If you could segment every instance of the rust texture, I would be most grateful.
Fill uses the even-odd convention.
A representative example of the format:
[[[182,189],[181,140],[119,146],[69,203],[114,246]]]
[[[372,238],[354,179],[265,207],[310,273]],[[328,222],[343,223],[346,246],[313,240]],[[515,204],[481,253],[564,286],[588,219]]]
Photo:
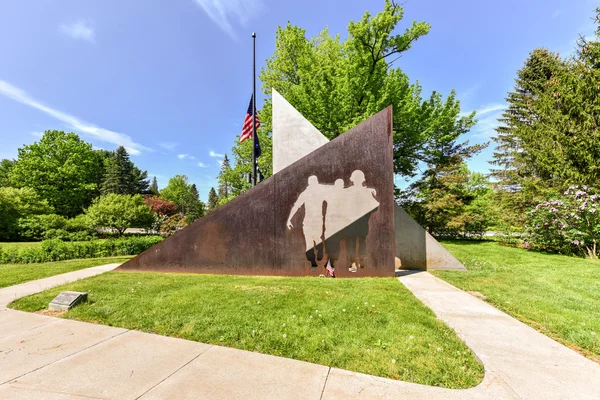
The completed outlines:
[[[328,259],[332,260],[336,277],[394,276],[395,260],[392,109],[389,107],[277,173],[268,179],[122,265],[118,270],[136,270],[170,272],[257,275],[312,276],[326,275],[325,265]],[[307,189],[309,177],[316,176],[319,183],[332,188],[336,180],[343,179],[345,188],[352,186],[351,175],[358,170],[364,174],[365,186],[373,190],[378,207],[327,239],[314,249],[307,250],[302,222],[307,211],[304,205],[290,217],[292,228],[288,227],[288,218],[301,193]],[[323,203],[323,213],[335,211],[330,204]]]

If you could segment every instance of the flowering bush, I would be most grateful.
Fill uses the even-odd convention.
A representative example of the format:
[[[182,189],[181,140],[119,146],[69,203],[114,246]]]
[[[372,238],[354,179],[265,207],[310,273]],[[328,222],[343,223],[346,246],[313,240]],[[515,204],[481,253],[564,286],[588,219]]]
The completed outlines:
[[[158,196],[146,196],[144,199],[145,204],[149,206],[152,212],[160,216],[171,216],[177,213],[178,209],[178,205],[175,203],[164,199]]]
[[[550,200],[538,205],[527,213],[527,227],[530,245],[535,248],[569,254],[587,255],[591,258],[598,258],[598,250],[597,246],[600,239],[600,195],[592,194],[585,185],[584,187],[570,186],[559,199]]]

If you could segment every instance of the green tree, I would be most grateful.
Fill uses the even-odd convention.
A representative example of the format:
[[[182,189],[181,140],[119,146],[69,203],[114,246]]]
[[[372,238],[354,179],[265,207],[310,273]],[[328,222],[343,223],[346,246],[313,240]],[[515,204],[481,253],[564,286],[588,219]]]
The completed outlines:
[[[493,139],[496,145],[491,163],[494,167],[491,171],[491,175],[495,180],[495,199],[506,211],[500,215],[501,228],[508,233],[523,226],[525,212],[552,191],[552,176],[535,165],[538,155],[530,146],[530,138],[537,127],[535,122],[540,119],[539,111],[536,106],[536,102],[548,89],[548,84],[558,71],[566,67],[558,55],[543,49],[535,49],[529,55],[523,66],[516,74],[514,90],[508,93],[507,100],[508,106],[499,120],[501,124],[496,130],[496,135]]]
[[[170,179],[166,187],[161,192],[161,197],[177,204],[182,215],[187,216],[187,222],[192,222],[196,219],[204,215],[204,204],[199,199],[198,192],[195,184],[189,184],[187,175],[177,175]]]
[[[218,183],[219,181],[218,190],[218,194],[219,198],[224,199],[228,198],[232,193],[232,182],[231,172],[232,170],[229,158],[226,153],[223,160],[221,164],[221,168],[218,177]]]
[[[10,181],[17,188],[31,187],[55,209],[56,213],[65,216],[74,216],[81,212],[84,207],[89,204],[97,189],[98,174],[98,158],[91,145],[80,139],[78,135],[61,131],[46,131],[40,141],[23,147],[18,150],[18,157],[10,174]]]
[[[34,189],[27,187],[19,189],[8,187],[0,187],[0,239],[5,240],[11,240],[18,239],[18,223],[19,219],[35,215],[48,214],[54,211],[47,201],[40,196]]]
[[[124,233],[127,228],[134,227],[138,227],[150,229],[154,221],[154,216],[149,207],[144,202],[142,195],[131,195],[110,193],[95,199],[90,207],[86,210],[86,214],[91,224],[96,228],[110,228],[120,236]]]
[[[14,165],[15,161],[13,160],[6,159],[2,159],[0,162],[0,187],[6,187],[10,186],[10,182],[9,175]]]
[[[143,171],[136,167],[130,159],[129,154],[123,146],[119,146],[111,156],[105,160],[105,172],[101,187],[101,194],[113,193],[118,194],[127,194],[148,193],[149,185],[147,171]]]
[[[189,202],[187,206],[185,211],[185,215],[190,223],[205,215],[205,206],[203,202],[199,198],[199,194],[196,185],[192,184],[190,187],[189,198]]]
[[[551,177],[553,185],[562,189],[570,185],[586,185],[597,186],[600,178],[600,9],[598,7],[596,18],[598,26],[595,39],[591,40],[581,37],[578,41],[575,55],[566,63],[566,67],[558,70],[548,82],[547,90],[543,91],[534,103],[538,117],[533,124],[533,128],[523,136],[524,147],[531,156],[536,170],[541,174]]]
[[[473,124],[473,115],[461,116],[459,104],[453,92],[444,100],[441,94],[434,92],[426,99],[422,98],[420,86],[415,83],[411,84],[407,75],[394,65],[395,61],[422,36],[428,33],[430,26],[425,22],[414,22],[398,34],[396,28],[403,18],[404,11],[400,5],[392,1],[386,0],[383,11],[374,15],[367,12],[360,21],[348,23],[348,37],[343,40],[338,36],[332,37],[326,29],[316,37],[308,40],[304,29],[290,24],[277,29],[275,51],[261,71],[262,89],[266,97],[265,103],[259,113],[261,124],[258,134],[264,154],[258,159],[259,167],[266,177],[272,174],[271,121],[272,116],[271,89],[275,88],[284,97],[319,130],[330,139],[334,138],[388,106],[393,104],[394,166],[396,174],[413,177],[417,172],[417,166],[424,156],[423,150],[434,137],[446,134],[448,130],[467,131]],[[251,170],[252,142],[246,141],[240,144],[236,143],[233,150],[235,162],[232,173],[228,175],[234,196],[250,186],[243,176]]]
[[[159,190],[156,176],[154,176],[152,180],[152,182],[150,186],[150,191],[153,195],[157,196],[160,194]]]
[[[420,179],[410,185],[409,189],[401,194],[401,204],[416,220],[430,232],[438,234],[476,233],[482,234],[491,220],[484,214],[489,214],[489,210],[482,210],[482,205],[489,205],[490,201],[480,201],[471,206],[474,200],[480,197],[488,195],[490,191],[489,184],[483,175],[471,173],[466,166],[465,161],[485,148],[488,144],[471,146],[466,142],[457,144],[455,139],[448,135],[445,140],[428,150],[429,160],[427,167]]]
[[[207,211],[209,212],[217,208],[219,199],[215,190],[212,186],[209,192],[208,197]]]

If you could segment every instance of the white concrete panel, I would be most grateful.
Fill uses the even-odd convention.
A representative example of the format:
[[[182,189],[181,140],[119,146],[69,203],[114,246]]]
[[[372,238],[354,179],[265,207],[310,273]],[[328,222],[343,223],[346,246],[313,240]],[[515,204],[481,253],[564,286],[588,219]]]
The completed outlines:
[[[273,173],[276,173],[320,147],[328,142],[328,139],[323,135],[305,118],[274,89],[272,91],[272,105],[273,113],[272,126],[273,160]]]

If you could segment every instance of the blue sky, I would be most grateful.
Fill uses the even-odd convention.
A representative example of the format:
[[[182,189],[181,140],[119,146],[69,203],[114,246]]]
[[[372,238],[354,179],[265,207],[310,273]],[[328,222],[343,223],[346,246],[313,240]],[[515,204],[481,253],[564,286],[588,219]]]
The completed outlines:
[[[15,158],[19,147],[37,140],[45,129],[75,131],[97,148],[112,149],[121,144],[129,149],[136,164],[158,178],[160,188],[175,174],[185,174],[198,186],[202,200],[206,200],[210,187],[215,185],[222,155],[229,152],[240,129],[251,92],[251,31],[257,31],[257,60],[259,69],[273,50],[275,29],[289,21],[306,29],[310,37],[329,25],[330,32],[345,35],[348,21],[359,19],[367,9],[374,13],[382,9],[383,1],[347,0],[343,2],[306,0],[301,2],[266,0],[175,0],[167,2],[133,0],[123,1],[0,1],[0,158]],[[566,55],[570,53],[579,34],[591,35],[595,29],[591,19],[596,2],[589,0],[527,0],[481,1],[409,0],[405,5],[404,28],[411,20],[424,20],[433,25],[430,34],[421,39],[397,63],[412,79],[420,81],[426,93],[436,90],[445,94],[456,88],[464,112],[478,110],[479,124],[465,137],[475,143],[487,141],[505,104],[506,93],[512,88],[515,72],[533,48],[543,46]],[[471,161],[470,168],[486,173],[491,153],[490,148]]]

